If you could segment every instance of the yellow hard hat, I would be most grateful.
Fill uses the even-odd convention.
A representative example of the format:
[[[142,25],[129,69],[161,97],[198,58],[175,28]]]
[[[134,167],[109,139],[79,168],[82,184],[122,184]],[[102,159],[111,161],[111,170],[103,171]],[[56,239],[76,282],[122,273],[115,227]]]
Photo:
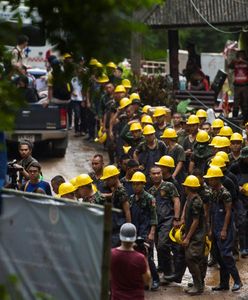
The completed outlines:
[[[205,143],[209,141],[210,139],[210,137],[206,131],[201,130],[197,133],[196,137],[196,141],[200,143]]]
[[[210,146],[214,146],[219,142],[217,141],[221,140],[221,137],[219,136],[214,136],[210,144],[208,145]]]
[[[103,68],[103,67],[102,63],[98,62],[97,61],[96,67],[99,68]]]
[[[246,121],[245,126],[248,126],[248,122],[247,123]]]
[[[68,53],[65,53],[62,58],[63,58],[63,60],[67,59],[68,58],[72,58],[72,55]]]
[[[190,115],[186,123],[187,125],[191,125],[198,124],[200,123],[199,118],[195,115]]]
[[[145,126],[143,130],[143,135],[147,135],[154,134],[155,133],[155,129],[154,128],[152,125],[149,124]]]
[[[153,117],[157,117],[161,116],[166,115],[166,111],[164,107],[156,107],[154,113],[153,112]]]
[[[215,145],[213,146],[216,148],[220,148],[229,147],[230,145],[230,141],[227,137],[221,136],[220,135],[220,139],[217,140]]]
[[[216,156],[212,158],[210,165],[210,167],[215,166],[219,167],[221,168],[226,166],[226,164],[224,158],[221,157],[223,156],[217,155]]]
[[[218,134],[219,136],[223,136],[230,137],[233,133],[233,131],[231,127],[227,126],[223,126],[220,130]]]
[[[125,97],[121,99],[120,102],[119,109],[122,109],[126,107],[132,103],[130,99],[126,97]]]
[[[227,153],[223,151],[219,151],[214,155],[217,156],[221,156],[223,158],[225,162],[230,162],[229,157]]]
[[[98,132],[98,136],[99,137],[95,138],[95,142],[98,142],[102,144],[105,143],[105,142],[107,138],[107,134],[105,131],[103,134],[102,130],[102,126],[101,126]]]
[[[116,93],[126,93],[126,90],[124,86],[122,85],[117,85],[114,91]]]
[[[211,127],[214,128],[221,128],[225,125],[224,124],[223,120],[219,119],[215,119],[212,123]]]
[[[77,188],[81,186],[84,186],[92,183],[93,181],[91,177],[88,174],[84,173],[86,174],[81,174],[76,177],[76,181],[75,186]]]
[[[236,132],[232,134],[230,140],[231,141],[239,141],[243,142],[243,138],[241,134]]]
[[[92,184],[92,189],[94,193],[98,191],[98,190],[95,184]]]
[[[142,130],[142,127],[140,123],[139,122],[136,122],[132,123],[130,127],[130,131]]]
[[[103,133],[102,134],[102,135],[94,139],[96,140],[93,141],[98,142],[102,144],[105,143],[105,142],[107,138],[107,133],[105,132]]]
[[[210,167],[207,171],[207,174],[202,177],[209,179],[207,178],[213,178],[222,177],[224,176],[222,170],[221,171],[220,167],[212,166],[214,167]]]
[[[131,182],[142,182],[146,183],[146,177],[142,172],[138,171],[134,173],[130,181]]]
[[[122,81],[122,85],[126,88],[130,88],[128,89],[132,88],[132,87],[131,83],[129,79],[124,79]]]
[[[165,155],[161,157],[158,162],[155,162],[155,165],[163,166],[173,168],[175,167],[175,163],[173,158],[171,156]]]
[[[180,228],[176,228],[174,227],[170,230],[169,235],[170,239],[174,242],[180,244],[182,243],[183,238],[183,234],[185,226],[183,223]]]
[[[73,178],[68,181],[73,185],[76,186],[76,177],[73,177]]]
[[[127,154],[131,148],[131,146],[123,146],[124,153]]]
[[[188,175],[190,176],[187,176],[185,180],[182,184],[183,186],[190,187],[200,187],[200,183],[198,178],[197,177],[193,175]]]
[[[108,62],[106,65],[107,67],[115,69],[117,68],[117,65],[113,62]]]
[[[146,115],[141,118],[141,123],[153,124],[152,118],[148,115]]]
[[[246,183],[244,183],[242,187],[244,191],[244,195],[247,196],[248,196],[248,182]]]
[[[89,61],[89,65],[94,66],[96,66],[98,62],[98,60],[94,58],[91,58],[90,63]]]
[[[130,95],[130,99],[133,103],[133,100],[140,100],[140,97],[138,93],[133,93]]]
[[[162,136],[159,137],[164,138],[176,138],[178,137],[176,132],[175,129],[171,128],[166,128],[163,133]]]
[[[58,194],[59,196],[63,196],[63,195],[71,193],[75,191],[76,189],[76,188],[72,183],[68,182],[63,182],[65,183],[60,184],[58,190]]]
[[[205,110],[201,109],[199,109],[198,111],[197,109],[196,116],[199,118],[207,118],[207,112]]]
[[[212,241],[207,237],[209,236],[206,236],[205,243],[205,247],[204,256],[208,256],[211,250],[212,245]]]
[[[146,105],[142,108],[142,112],[147,114],[149,110],[151,107],[150,105]]]
[[[112,165],[110,165],[106,166],[103,170],[103,176],[99,179],[104,180],[106,179],[120,174],[120,173],[116,166]]]
[[[103,75],[99,77],[95,80],[99,83],[105,83],[109,82],[109,78],[106,74],[101,74]]]

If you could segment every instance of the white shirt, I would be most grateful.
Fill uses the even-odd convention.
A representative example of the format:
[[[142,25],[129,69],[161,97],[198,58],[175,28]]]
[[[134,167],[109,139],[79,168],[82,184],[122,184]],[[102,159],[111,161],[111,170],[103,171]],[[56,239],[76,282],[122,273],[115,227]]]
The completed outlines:
[[[71,81],[72,87],[72,91],[73,89],[71,96],[71,100],[77,101],[81,101],[83,100],[82,89],[82,84],[79,79],[78,77],[73,77]]]

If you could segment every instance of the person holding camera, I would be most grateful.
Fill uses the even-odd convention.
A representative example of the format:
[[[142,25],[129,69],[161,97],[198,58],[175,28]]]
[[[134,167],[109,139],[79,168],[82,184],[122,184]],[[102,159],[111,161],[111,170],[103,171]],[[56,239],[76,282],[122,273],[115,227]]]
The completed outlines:
[[[21,158],[22,159],[13,165],[16,170],[19,171],[19,179],[18,181],[19,189],[29,178],[28,168],[32,162],[37,162],[37,160],[36,159],[32,157],[32,151],[33,147],[32,143],[26,140],[22,141],[21,141],[18,146],[18,150]]]
[[[144,300],[144,286],[149,286],[151,282],[151,275],[146,257],[142,254],[134,250],[134,244],[136,240],[137,234],[136,227],[130,223],[126,223],[121,226],[120,233],[121,246],[117,248],[113,248],[111,251],[111,300],[117,300],[121,299],[130,300]]]

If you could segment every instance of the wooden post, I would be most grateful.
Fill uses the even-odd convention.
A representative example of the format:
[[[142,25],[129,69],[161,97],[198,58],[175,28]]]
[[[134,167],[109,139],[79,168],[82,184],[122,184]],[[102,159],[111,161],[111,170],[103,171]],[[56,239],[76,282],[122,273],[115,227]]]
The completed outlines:
[[[142,42],[142,36],[141,32],[133,31],[132,30],[131,37],[131,67],[134,75],[138,76],[138,78],[140,74],[141,62],[141,58],[142,52],[141,54]],[[134,23],[137,22],[139,22],[143,13],[143,10],[138,10],[133,12],[132,19]]]
[[[178,68],[179,64],[178,55],[179,43],[178,30],[168,30],[168,34],[169,50],[169,59],[170,73],[173,79],[173,89],[176,90],[179,88],[179,72]]]
[[[132,32],[131,37],[131,66],[133,74],[139,77],[140,76],[141,62],[141,52],[142,40],[142,36],[140,32]]]
[[[110,277],[110,270],[111,248],[111,244],[112,222],[112,203],[110,202],[106,202],[104,206],[104,226],[103,245],[102,266],[101,271],[102,269],[101,275],[102,273],[101,284],[101,300],[105,300],[109,299],[109,295],[110,287],[109,289]]]

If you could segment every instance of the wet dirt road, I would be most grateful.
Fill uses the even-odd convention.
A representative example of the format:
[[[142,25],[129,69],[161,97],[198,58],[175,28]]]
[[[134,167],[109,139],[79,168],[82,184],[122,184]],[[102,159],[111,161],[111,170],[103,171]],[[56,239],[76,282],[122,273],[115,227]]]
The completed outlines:
[[[41,155],[38,159],[42,166],[43,175],[45,180],[51,180],[52,177],[58,175],[62,175],[68,180],[82,173],[88,173],[91,169],[91,160],[93,156],[97,153],[103,154],[105,160],[105,164],[108,164],[107,153],[103,149],[102,145],[92,142],[87,142],[81,137],[74,137],[72,132],[70,132],[70,138],[69,143],[66,154],[64,158],[45,158]]]
[[[67,180],[81,173],[89,172],[91,169],[91,159],[95,153],[99,153],[103,154],[105,159],[105,163],[108,164],[107,153],[103,151],[102,145],[98,145],[95,143],[90,143],[83,140],[83,138],[74,138],[72,131],[70,134],[70,140],[66,155],[63,159],[47,158],[38,158],[41,163],[45,180],[50,180],[54,175],[63,175]],[[219,276],[217,268],[209,268],[206,280],[206,288],[204,293],[200,296],[194,296],[193,299],[209,300],[216,299],[248,299],[248,258],[244,259],[240,258],[239,262],[237,263],[244,286],[240,291],[235,293],[229,292],[212,292],[210,287],[217,285]],[[146,300],[182,299],[191,299],[191,296],[187,296],[183,290],[186,286],[188,281],[191,281],[191,275],[186,271],[182,285],[173,283],[167,286],[163,285],[155,292],[146,292]]]

